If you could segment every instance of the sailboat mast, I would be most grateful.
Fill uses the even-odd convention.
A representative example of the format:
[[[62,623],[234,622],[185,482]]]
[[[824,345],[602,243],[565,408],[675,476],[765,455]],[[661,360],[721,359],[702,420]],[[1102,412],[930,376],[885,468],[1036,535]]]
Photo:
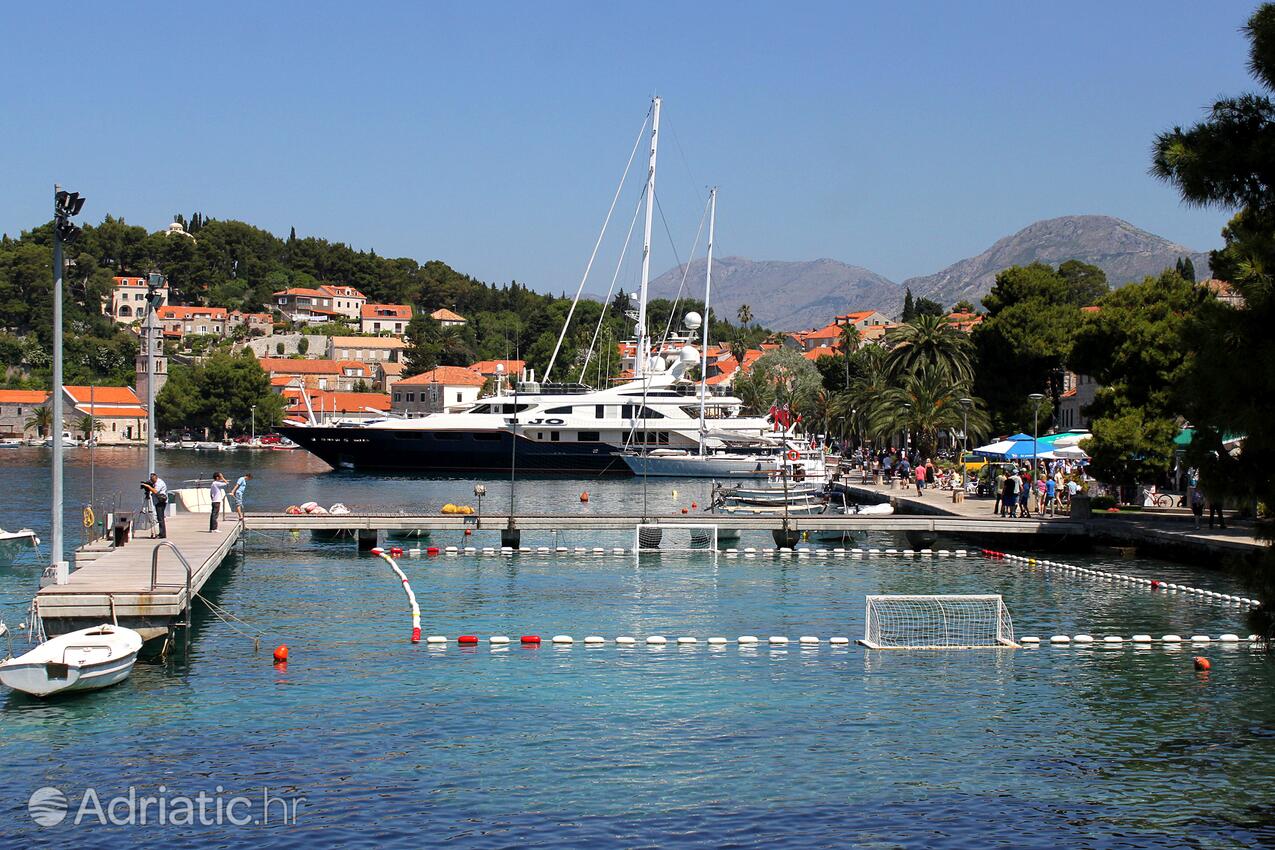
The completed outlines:
[[[662,99],[656,95],[652,102],[652,119],[651,142],[646,191],[646,202],[642,266],[637,327],[637,346],[634,373],[636,378],[645,376],[650,355],[646,318],[649,280],[653,217],[655,201],[655,186],[660,112]]]
[[[700,435],[699,444],[701,457],[706,449],[704,445],[705,426],[709,332],[709,321],[711,297],[711,279],[715,221],[715,211],[717,190],[714,186],[710,191],[710,209],[707,254],[705,294],[702,341],[700,388]]]

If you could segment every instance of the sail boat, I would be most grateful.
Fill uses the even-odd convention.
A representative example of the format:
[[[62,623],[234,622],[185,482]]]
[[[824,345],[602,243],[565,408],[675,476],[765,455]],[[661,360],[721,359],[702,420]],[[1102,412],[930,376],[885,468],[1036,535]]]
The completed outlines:
[[[783,473],[786,466],[789,474],[799,467],[803,469],[803,477],[823,478],[822,455],[813,458],[795,444],[782,443],[768,436],[734,433],[725,429],[709,430],[706,426],[707,384],[713,250],[714,245],[717,191],[716,186],[709,191],[709,219],[705,287],[705,316],[691,312],[685,317],[685,326],[693,332],[702,329],[700,359],[698,439],[695,446],[684,448],[658,448],[639,451],[629,450],[622,454],[623,460],[636,475],[663,477],[726,478],[773,478]],[[691,360],[694,350],[688,345],[682,352],[687,362]],[[716,444],[709,448],[710,439]]]

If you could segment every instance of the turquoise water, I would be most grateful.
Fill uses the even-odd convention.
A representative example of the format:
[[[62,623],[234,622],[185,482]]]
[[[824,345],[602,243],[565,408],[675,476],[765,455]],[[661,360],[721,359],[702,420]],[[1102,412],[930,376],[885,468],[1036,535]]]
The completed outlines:
[[[697,636],[697,647],[435,648],[409,644],[410,619],[401,587],[382,560],[354,553],[351,543],[253,535],[205,591],[214,601],[267,632],[261,652],[222,624],[201,615],[186,657],[139,665],[129,681],[109,691],[50,703],[0,696],[0,834],[6,844],[38,840],[107,847],[140,840],[198,846],[332,844],[373,847],[651,847],[1246,847],[1274,842],[1275,666],[1249,649],[1212,647],[1210,674],[1192,671],[1193,649],[1042,649],[998,652],[888,653],[795,645],[802,634],[862,636],[865,593],[1003,593],[1020,634],[1245,633],[1239,610],[1147,590],[1050,575],[982,559],[714,559],[707,555],[455,557],[401,559],[420,603],[425,634],[649,635]],[[91,787],[98,796],[214,793],[301,797],[295,824],[186,826],[36,825],[27,813],[27,798],[41,785],[60,788],[75,806]],[[472,481],[381,480],[327,472],[300,454],[203,457],[170,452],[160,467],[170,482],[215,464],[230,473],[254,464],[253,505],[270,509],[312,498],[361,506],[471,500]],[[634,482],[528,482],[515,496],[522,510],[621,511],[643,497]],[[38,449],[0,455],[0,497],[6,525],[46,526],[47,483]],[[1067,558],[1228,592],[1238,590],[1226,575],[1156,562]],[[99,455],[98,492],[126,491],[140,476],[138,452]],[[39,565],[31,559],[0,570],[0,602],[25,601],[36,586]],[[709,649],[707,636],[788,635],[789,647]],[[682,483],[648,489],[647,498],[688,505],[702,490]],[[66,487],[75,519],[88,482],[78,468]],[[555,541],[570,546],[631,542],[604,536]],[[286,667],[271,664],[269,649],[282,642],[292,650]],[[507,505],[506,483],[491,480],[488,498]],[[9,606],[3,619],[16,623],[22,609]],[[882,536],[871,545],[904,545]]]

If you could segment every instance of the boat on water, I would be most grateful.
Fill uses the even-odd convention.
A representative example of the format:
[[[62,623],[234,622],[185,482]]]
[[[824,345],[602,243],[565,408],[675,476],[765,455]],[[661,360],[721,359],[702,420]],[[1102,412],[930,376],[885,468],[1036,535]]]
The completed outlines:
[[[130,675],[143,641],[137,631],[110,624],[103,624],[52,638],[20,656],[8,658],[0,663],[0,685],[38,697],[46,697],[61,693],[99,689],[116,684]]]
[[[12,563],[15,558],[24,551],[36,549],[40,542],[34,531],[29,528],[24,528],[16,531],[10,532],[0,528],[0,565]]]
[[[311,411],[308,421],[292,421],[278,431],[335,468],[363,471],[418,472],[467,475],[508,473],[512,470],[528,475],[591,476],[633,474],[623,455],[626,451],[648,456],[655,450],[699,455],[703,450],[703,422],[752,442],[772,433],[772,423],[766,417],[745,415],[743,401],[689,377],[688,370],[703,360],[694,346],[665,338],[654,344],[648,325],[647,308],[656,157],[661,100],[655,97],[651,109],[651,148],[644,203],[647,207],[641,284],[632,315],[636,339],[624,348],[632,362],[631,376],[612,386],[595,389],[581,383],[547,381],[555,365],[552,357],[542,382],[530,370],[506,389],[502,377],[497,395],[415,418],[388,417],[357,425],[317,424]]]

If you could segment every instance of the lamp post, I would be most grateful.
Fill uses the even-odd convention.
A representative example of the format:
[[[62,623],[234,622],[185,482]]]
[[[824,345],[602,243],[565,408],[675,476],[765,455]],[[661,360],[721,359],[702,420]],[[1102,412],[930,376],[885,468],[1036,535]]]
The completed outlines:
[[[255,444],[255,413],[256,405],[254,404],[250,406],[251,414],[250,445]]]
[[[962,456],[961,460],[963,466],[965,459],[965,455],[968,451],[968,412],[973,403],[971,398],[965,397],[958,399],[963,411]]]
[[[913,405],[905,402],[903,406],[906,412],[905,414],[904,449],[905,455],[907,457],[908,449],[911,445],[911,422],[910,415]]]
[[[1033,447],[1032,466],[1034,476],[1038,464],[1038,427],[1039,409],[1040,403],[1044,398],[1043,394],[1037,393],[1031,393],[1028,398],[1033,402],[1034,408]]]
[[[85,199],[77,193],[68,192],[55,185],[54,223],[53,339],[53,347],[51,407],[52,423],[52,479],[51,532],[50,536],[51,568],[56,583],[64,583],[67,563],[63,558],[63,423],[62,388],[63,366],[62,293],[64,272],[63,243],[73,241],[81,230],[70,220],[82,210]]]

